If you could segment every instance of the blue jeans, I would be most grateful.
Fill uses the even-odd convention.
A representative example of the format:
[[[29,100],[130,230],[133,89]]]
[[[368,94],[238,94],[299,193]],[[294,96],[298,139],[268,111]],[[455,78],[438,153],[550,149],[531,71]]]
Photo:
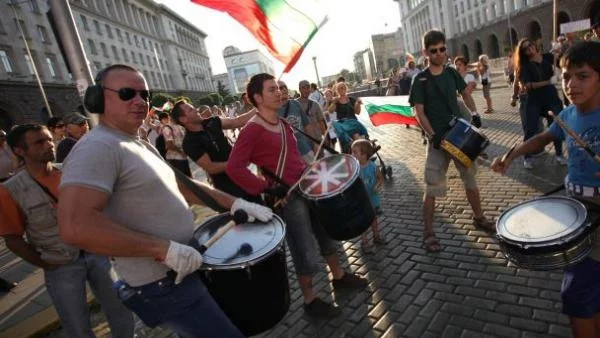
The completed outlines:
[[[109,275],[110,263],[106,257],[83,252],[75,262],[60,266],[53,270],[44,270],[45,284],[57,312],[66,337],[91,338],[95,337],[91,327],[89,308],[86,301],[86,281],[88,281],[95,296],[105,313],[111,329],[112,336],[122,338],[132,338],[134,334],[134,320],[133,315],[119,300],[116,292],[112,286],[112,281]]]
[[[118,289],[119,296],[125,305],[139,316],[142,321],[149,327],[161,326],[176,332],[182,337],[188,337],[219,338],[224,337],[233,338],[244,337],[223,312],[211,296],[197,274],[190,274],[180,284],[175,285],[173,279],[167,277],[152,283],[137,287],[131,287],[125,284]]]

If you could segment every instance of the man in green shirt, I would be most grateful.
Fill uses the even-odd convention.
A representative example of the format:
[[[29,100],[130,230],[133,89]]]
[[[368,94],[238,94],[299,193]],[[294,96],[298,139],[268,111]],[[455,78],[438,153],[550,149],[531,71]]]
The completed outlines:
[[[425,173],[426,190],[424,196],[423,216],[424,220],[424,247],[429,251],[438,252],[441,248],[433,230],[433,220],[436,197],[444,197],[446,193],[446,174],[451,158],[445,151],[439,149],[439,145],[446,132],[450,130],[449,122],[455,117],[461,117],[457,99],[457,92],[461,95],[472,116],[477,114],[472,96],[466,90],[466,83],[457,71],[445,65],[447,59],[445,37],[441,31],[431,30],[423,36],[423,52],[429,63],[429,67],[414,77],[410,92],[409,101],[420,125],[429,140],[426,154]],[[455,166],[459,172],[465,187],[467,198],[473,210],[475,226],[487,230],[491,230],[495,228],[494,224],[485,217],[482,211],[479,190],[475,181],[476,169],[475,163],[468,169],[455,161]]]

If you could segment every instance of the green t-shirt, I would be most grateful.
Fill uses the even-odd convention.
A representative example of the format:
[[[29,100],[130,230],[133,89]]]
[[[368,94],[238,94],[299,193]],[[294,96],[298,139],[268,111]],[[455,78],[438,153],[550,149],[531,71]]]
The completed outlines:
[[[443,136],[450,128],[449,123],[453,117],[460,117],[461,115],[457,99],[457,92],[461,93],[467,86],[464,80],[456,70],[446,66],[440,75],[433,75],[433,79],[437,84],[445,97],[441,97],[434,83],[428,84],[428,76],[426,76],[427,69],[416,75],[413,79],[409,95],[409,102],[413,107],[417,104],[423,104],[425,113],[435,133],[433,140],[434,144],[438,144]],[[450,105],[451,111],[447,110]]]

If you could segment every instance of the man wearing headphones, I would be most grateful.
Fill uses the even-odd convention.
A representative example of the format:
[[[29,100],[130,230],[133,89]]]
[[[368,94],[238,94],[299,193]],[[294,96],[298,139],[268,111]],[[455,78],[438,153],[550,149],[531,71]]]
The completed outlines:
[[[85,97],[86,108],[91,112],[99,114],[99,124],[76,144],[64,164],[58,212],[61,237],[66,243],[94,253],[110,256],[121,300],[150,327],[161,325],[186,336],[201,337],[243,337],[239,331],[216,304],[195,272],[201,266],[203,259],[200,253],[186,244],[192,239],[194,227],[192,214],[186,202],[201,204],[200,200],[183,185],[178,185],[174,173],[155,148],[137,136],[137,131],[149,111],[149,90],[144,76],[137,69],[124,65],[113,65],[98,73],[95,85],[88,88]],[[196,182],[199,187],[220,205],[234,212],[239,209],[246,211],[250,219],[268,220],[273,216],[270,209],[229,195]],[[173,279],[170,269],[177,274]]]

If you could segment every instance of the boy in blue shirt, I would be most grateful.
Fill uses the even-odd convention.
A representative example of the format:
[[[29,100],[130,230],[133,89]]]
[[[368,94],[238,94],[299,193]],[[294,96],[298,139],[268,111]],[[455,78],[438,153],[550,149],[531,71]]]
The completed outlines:
[[[560,61],[563,77],[563,88],[572,105],[563,110],[558,117],[585,141],[596,154],[600,153],[600,57],[600,42],[586,41],[575,44],[567,50]],[[569,316],[574,338],[593,337],[600,338],[600,230],[596,229],[592,237],[592,251],[586,259],[565,269],[561,293],[563,304],[563,313]],[[565,187],[569,195],[592,205],[600,206],[600,165],[563,130],[554,122],[548,130],[535,136],[514,149],[504,162],[499,157],[493,160],[492,169],[497,172],[505,173],[512,161],[522,155],[538,152],[546,145],[556,140],[566,140],[569,155],[568,162],[568,172],[565,182]]]

